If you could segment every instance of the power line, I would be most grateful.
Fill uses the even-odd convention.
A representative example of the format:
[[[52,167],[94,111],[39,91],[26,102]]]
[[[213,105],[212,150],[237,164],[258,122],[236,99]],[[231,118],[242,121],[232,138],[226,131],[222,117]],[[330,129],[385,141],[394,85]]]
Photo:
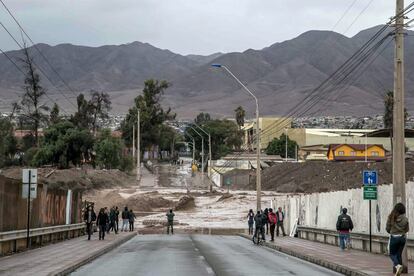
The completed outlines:
[[[26,77],[26,73],[14,62],[12,58],[1,49],[0,48],[0,52],[4,55],[5,55],[7,59],[11,62],[24,77]],[[49,99],[51,102],[56,104],[56,102],[46,93],[45,92],[45,97]],[[66,115],[70,115],[69,114],[66,110],[61,107],[60,108]],[[20,95],[18,95],[15,91],[14,93],[20,97],[22,96]]]
[[[34,60],[33,59],[33,63],[50,83],[54,86],[71,105],[74,106],[75,110],[77,109],[77,106],[66,96],[64,92],[59,89],[53,82],[42,68],[36,64]],[[22,46],[13,35],[1,21],[0,20],[0,24],[3,28],[13,40],[20,48],[22,50],[27,47],[23,46],[25,45]]]
[[[16,18],[10,10],[5,4],[3,1],[4,0],[0,0],[3,6],[19,27],[21,31],[22,31],[32,44],[33,46],[39,53],[49,66],[52,70],[58,77],[62,82],[69,90],[70,92],[76,96],[78,96],[74,91],[67,83],[52,65],[50,62],[42,52],[37,46]]]

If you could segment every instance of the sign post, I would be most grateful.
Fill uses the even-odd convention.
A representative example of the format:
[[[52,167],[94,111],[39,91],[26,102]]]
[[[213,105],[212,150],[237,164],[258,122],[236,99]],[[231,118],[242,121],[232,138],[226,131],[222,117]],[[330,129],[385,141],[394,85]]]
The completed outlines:
[[[36,198],[37,196],[37,169],[23,169],[22,174],[22,180],[23,184],[22,189],[22,196],[23,198],[27,198],[27,237],[26,235],[27,248],[30,248],[30,212],[31,198]],[[27,193],[26,195],[26,190],[25,188],[27,186]],[[33,189],[32,191],[32,184],[34,185]],[[32,193],[33,190],[33,194]]]
[[[364,170],[363,173],[363,199],[365,200],[369,200],[369,244],[370,252],[372,252],[372,232],[371,213],[371,200],[377,200],[377,190],[378,176],[377,171],[369,170]]]

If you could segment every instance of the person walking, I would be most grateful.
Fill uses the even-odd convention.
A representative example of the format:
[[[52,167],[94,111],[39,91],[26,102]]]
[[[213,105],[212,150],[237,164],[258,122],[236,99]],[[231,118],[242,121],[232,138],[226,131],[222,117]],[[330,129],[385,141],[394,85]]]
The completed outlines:
[[[93,205],[89,205],[87,208],[87,209],[84,214],[84,220],[86,224],[86,229],[88,237],[88,241],[89,239],[90,241],[93,230],[93,222],[96,221],[96,215],[93,209]]]
[[[279,236],[279,226],[281,229],[284,237],[285,236],[286,236],[284,228],[284,219],[285,215],[281,207],[279,207],[277,213],[276,211],[277,221],[276,235]]]
[[[115,221],[116,219],[115,207],[113,207],[110,209],[109,218],[110,222],[110,226],[108,230],[108,232],[112,230],[113,232],[114,230],[115,234],[117,234],[116,223]]]
[[[105,236],[106,228],[109,221],[109,217],[108,216],[104,209],[105,208],[101,208],[97,218],[97,225],[99,229],[99,240],[104,240]]]
[[[345,250],[345,245],[348,249],[350,246],[350,231],[352,231],[354,226],[351,218],[347,213],[347,208],[343,208],[342,210],[342,214],[338,217],[336,225],[336,228],[339,233],[339,237],[340,245],[341,250]]]
[[[263,215],[264,215],[263,217],[264,221],[264,225],[266,229],[266,235],[270,234],[269,233],[269,228],[268,213],[269,212],[268,208],[265,208]]]
[[[125,206],[124,211],[122,211],[121,216],[123,222],[122,226],[121,231],[128,231],[129,219],[129,212],[127,206],[126,208]]]
[[[174,214],[172,209],[171,208],[167,214],[166,213],[167,219],[167,236],[169,233],[170,226],[171,228],[171,234],[175,234],[173,232],[173,228],[174,218],[175,214]]]
[[[268,214],[268,220],[270,225],[270,229],[271,241],[274,241],[275,228],[277,223],[277,217],[275,213],[274,213],[272,208],[270,208]]]
[[[131,208],[129,211],[128,220],[129,218],[129,230],[130,232],[134,231],[134,224],[136,216]]]
[[[116,223],[115,230],[117,234],[119,230],[119,210],[117,205],[115,208],[115,225]]]
[[[262,236],[262,240],[265,241],[264,225],[264,221],[263,216],[260,211],[257,211],[257,213],[254,218],[255,226],[255,230],[254,234],[255,238],[256,236],[261,234]]]
[[[253,231],[254,217],[255,216],[253,211],[254,210],[250,209],[248,215],[247,214],[248,222],[249,235],[253,235]]]
[[[406,214],[406,210],[405,206],[401,203],[397,203],[394,207],[392,211],[389,215],[386,224],[386,231],[390,234],[389,243],[389,254],[396,272],[395,275],[400,275],[403,271],[402,257],[402,253],[406,243],[406,235],[409,230],[409,224],[408,219],[405,214]]]

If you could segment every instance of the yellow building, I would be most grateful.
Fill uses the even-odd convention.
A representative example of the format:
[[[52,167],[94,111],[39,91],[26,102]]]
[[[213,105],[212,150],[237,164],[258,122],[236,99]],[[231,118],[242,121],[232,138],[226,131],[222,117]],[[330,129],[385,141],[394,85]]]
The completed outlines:
[[[292,118],[280,117],[259,117],[259,128],[261,131],[261,140],[260,147],[262,150],[267,148],[269,142],[275,138],[279,138],[281,135],[287,131],[291,131]],[[246,122],[241,129],[244,133],[244,146],[252,150],[256,148],[256,143],[255,145],[254,139],[256,135],[256,120],[253,119]]]
[[[386,158],[386,150],[382,145],[378,144],[331,144],[329,146],[327,155],[329,160],[334,161],[361,161],[365,160],[365,158],[369,161],[384,161]]]

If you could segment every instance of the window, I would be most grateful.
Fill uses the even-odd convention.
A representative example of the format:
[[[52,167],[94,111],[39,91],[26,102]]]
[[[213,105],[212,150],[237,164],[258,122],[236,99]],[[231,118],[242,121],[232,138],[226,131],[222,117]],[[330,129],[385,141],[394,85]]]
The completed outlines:
[[[338,156],[344,156],[344,151],[338,151]]]
[[[350,154],[352,156],[356,156],[356,152],[355,151],[351,151]]]
[[[371,156],[379,156],[379,152],[377,151],[372,151],[371,154]]]

